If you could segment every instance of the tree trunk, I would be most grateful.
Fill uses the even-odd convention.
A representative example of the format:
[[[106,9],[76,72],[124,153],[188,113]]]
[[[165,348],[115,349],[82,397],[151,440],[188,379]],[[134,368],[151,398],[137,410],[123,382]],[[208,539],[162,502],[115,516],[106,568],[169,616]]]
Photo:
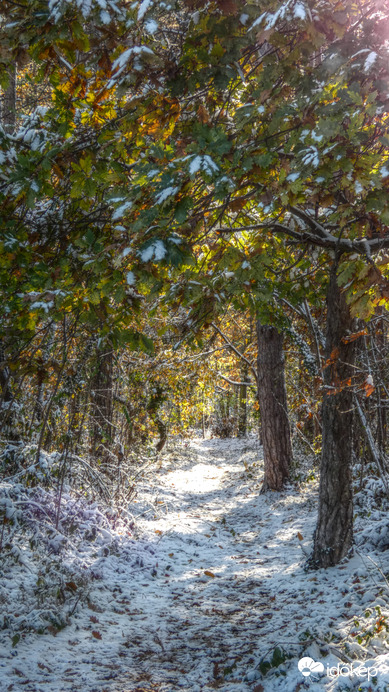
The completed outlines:
[[[258,352],[258,397],[261,419],[261,436],[264,454],[264,479],[262,491],[269,489],[280,490],[289,475],[289,470],[292,459],[292,451],[287,406],[284,366],[283,336],[275,327],[263,325],[258,321],[257,326]]]
[[[107,456],[104,447],[111,444],[113,436],[113,428],[112,424],[113,416],[113,355],[112,351],[108,346],[106,349],[99,347],[97,353],[97,370],[95,374],[91,392],[92,400],[93,432],[92,446],[94,455],[105,458]]]
[[[156,446],[156,452],[161,452],[167,441],[167,432],[168,428],[167,423],[163,422],[159,415],[159,409],[168,398],[161,385],[157,384],[154,388],[147,407],[147,411],[157,428],[159,435],[159,439]]]
[[[315,532],[313,553],[309,561],[311,566],[317,568],[335,565],[350,552],[353,536],[353,512],[351,467],[353,446],[352,441],[353,411],[352,389],[347,382],[353,374],[353,366],[355,354],[355,342],[344,343],[343,338],[353,330],[353,321],[344,295],[338,286],[336,274],[337,264],[334,264],[331,271],[327,297],[327,313],[325,354],[327,366],[324,373],[324,393],[322,419],[322,427],[323,431],[318,520]]]
[[[0,420],[0,428],[4,428],[3,432],[8,439],[15,441],[19,439],[14,412],[12,408],[13,396],[11,388],[9,370],[7,366],[6,351],[4,341],[0,339],[0,385],[1,389],[0,400],[0,407],[1,411]],[[9,84],[3,95],[1,114],[1,123],[5,129],[13,131],[16,121],[16,62],[14,66],[8,69]]]
[[[14,63],[13,67],[9,68],[8,71],[9,84],[4,93],[3,98],[1,118],[2,122],[6,129],[11,131],[15,128],[16,120],[16,75],[17,77],[16,63]]]
[[[246,437],[247,433],[247,385],[240,385],[239,388],[238,411],[238,430],[237,434],[238,438]],[[248,367],[246,363],[241,370],[241,374],[242,382],[247,382],[248,376]]]

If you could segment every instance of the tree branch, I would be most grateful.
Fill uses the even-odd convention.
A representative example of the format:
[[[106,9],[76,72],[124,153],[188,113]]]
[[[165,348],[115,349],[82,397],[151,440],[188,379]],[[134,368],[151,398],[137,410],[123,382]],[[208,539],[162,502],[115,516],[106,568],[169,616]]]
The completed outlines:
[[[215,323],[210,324],[219,334],[234,353],[249,366],[254,376],[256,383],[258,380],[258,376],[256,371],[251,362],[233,345],[221,330],[217,327]]]

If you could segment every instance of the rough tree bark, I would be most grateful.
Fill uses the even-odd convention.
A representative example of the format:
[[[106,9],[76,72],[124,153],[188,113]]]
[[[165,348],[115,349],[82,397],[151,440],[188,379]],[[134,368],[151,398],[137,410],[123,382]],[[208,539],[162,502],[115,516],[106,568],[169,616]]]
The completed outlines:
[[[106,347],[99,347],[97,351],[97,369],[93,381],[91,391],[92,415],[93,422],[92,433],[92,450],[94,454],[100,457],[106,457],[105,445],[112,443],[113,433],[113,355],[111,347]]]
[[[261,419],[261,437],[264,454],[264,479],[262,491],[270,489],[280,490],[289,476],[289,470],[292,459],[292,452],[287,405],[284,368],[283,336],[275,327],[263,325],[258,321],[257,326],[258,354],[258,397]]]
[[[2,104],[1,120],[4,126],[11,131],[14,129],[16,122],[16,83],[17,73],[16,62],[12,67],[8,69],[8,73],[9,83],[3,95]]]
[[[247,436],[247,385],[241,384],[238,388],[238,426],[237,437],[239,438]],[[247,382],[249,376],[248,367],[246,363],[242,368],[241,373],[242,383]]]
[[[310,566],[317,568],[335,565],[349,553],[353,538],[353,513],[351,473],[352,451],[353,406],[352,391],[348,383],[349,379],[353,374],[353,365],[355,357],[355,341],[347,342],[347,335],[353,331],[354,322],[347,305],[345,296],[338,286],[336,272],[338,264],[334,263],[331,271],[327,297],[327,310],[325,355],[327,366],[324,373],[324,395],[322,413],[322,451],[319,500],[318,520],[315,532],[313,553],[309,561]]]
[[[19,439],[19,435],[16,429],[16,424],[14,420],[14,414],[11,407],[11,403],[13,399],[10,380],[10,375],[7,363],[5,342],[1,338],[0,343],[0,385],[1,389],[0,402],[0,407],[5,409],[1,411],[0,420],[0,426],[8,438],[15,441]],[[13,131],[16,123],[16,62],[12,67],[8,69],[9,84],[3,95],[1,113],[1,122],[6,130]]]
[[[167,396],[162,386],[157,384],[154,388],[147,407],[147,411],[157,428],[160,437],[156,445],[156,452],[161,452],[167,441],[167,434],[168,430],[167,425],[159,416],[159,409],[166,400]]]

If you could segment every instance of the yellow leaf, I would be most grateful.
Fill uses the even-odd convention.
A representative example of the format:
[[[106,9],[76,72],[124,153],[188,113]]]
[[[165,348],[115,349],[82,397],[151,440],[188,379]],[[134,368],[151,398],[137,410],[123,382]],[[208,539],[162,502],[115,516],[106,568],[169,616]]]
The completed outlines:
[[[215,578],[215,574],[208,570],[205,570],[204,573],[207,576],[212,577],[210,578]]]
[[[301,533],[299,531],[297,534],[298,539],[301,541],[303,540],[303,537]]]

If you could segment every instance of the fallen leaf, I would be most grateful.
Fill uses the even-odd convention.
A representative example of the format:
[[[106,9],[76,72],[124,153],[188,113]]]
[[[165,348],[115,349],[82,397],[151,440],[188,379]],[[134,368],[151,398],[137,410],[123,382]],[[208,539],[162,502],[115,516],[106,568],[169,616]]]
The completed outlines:
[[[65,583],[65,588],[68,590],[73,591],[73,592],[77,590],[77,585],[72,581],[70,581]]]
[[[303,540],[303,537],[301,533],[299,531],[297,534],[298,539],[301,541]]]
[[[92,631],[92,636],[96,639],[101,640],[102,638],[102,634],[101,636],[100,632],[96,631]]]
[[[205,570],[204,573],[207,576],[212,577],[210,578],[215,578],[215,574],[208,570]]]

